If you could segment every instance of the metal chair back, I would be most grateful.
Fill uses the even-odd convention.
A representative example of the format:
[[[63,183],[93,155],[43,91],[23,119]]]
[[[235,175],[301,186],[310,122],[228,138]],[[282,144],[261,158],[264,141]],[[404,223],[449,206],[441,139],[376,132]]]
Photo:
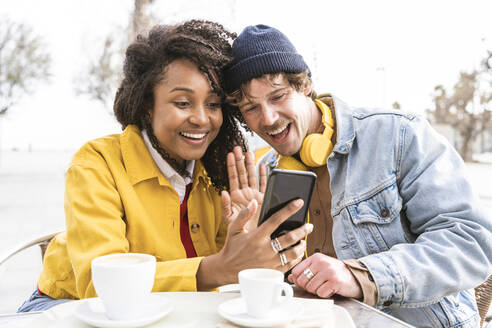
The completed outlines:
[[[484,322],[492,300],[492,274],[487,280],[475,288],[475,296],[480,316],[481,320],[480,326],[482,327]]]

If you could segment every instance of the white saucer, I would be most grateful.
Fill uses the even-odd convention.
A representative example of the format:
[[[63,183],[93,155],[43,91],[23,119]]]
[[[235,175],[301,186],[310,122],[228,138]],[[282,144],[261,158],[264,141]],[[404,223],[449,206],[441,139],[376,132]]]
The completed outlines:
[[[220,304],[218,308],[218,313],[224,318],[238,325],[250,327],[270,327],[288,324],[303,313],[304,309],[303,305],[293,299],[287,300],[280,305],[273,309],[271,311],[267,317],[263,318],[257,318],[249,316],[246,311],[246,305],[243,298],[239,297],[227,301]]]
[[[151,295],[148,302],[143,309],[141,317],[137,319],[127,320],[111,320],[106,316],[104,306],[99,298],[91,298],[84,301],[79,305],[77,307],[74,312],[75,317],[89,325],[104,328],[120,328],[141,327],[154,322],[162,318],[172,311],[174,307],[169,300],[160,295]]]

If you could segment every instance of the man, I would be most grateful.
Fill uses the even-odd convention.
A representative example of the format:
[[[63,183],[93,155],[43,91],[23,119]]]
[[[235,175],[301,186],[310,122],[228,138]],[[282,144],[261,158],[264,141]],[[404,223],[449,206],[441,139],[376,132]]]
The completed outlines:
[[[474,298],[473,288],[483,282],[492,271],[492,223],[479,208],[478,201],[465,177],[464,164],[453,148],[420,117],[399,111],[379,111],[351,108],[337,98],[326,95],[317,97],[312,86],[310,69],[284,34],[268,25],[247,26],[234,42],[233,51],[235,59],[226,71],[226,81],[233,104],[239,109],[238,118],[274,148],[257,160],[271,167],[310,169],[319,176],[309,213],[314,229],[307,239],[308,257],[295,267],[288,279],[299,287],[324,298],[336,294],[357,298],[388,313],[417,326],[436,327],[477,327],[480,321]]]

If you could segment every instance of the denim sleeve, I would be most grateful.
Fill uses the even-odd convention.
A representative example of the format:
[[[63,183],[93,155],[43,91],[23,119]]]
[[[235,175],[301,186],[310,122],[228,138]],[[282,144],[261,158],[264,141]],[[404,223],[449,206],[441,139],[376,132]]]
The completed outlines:
[[[397,182],[403,202],[403,210],[408,218],[410,231],[417,236],[415,243],[405,243],[394,245],[390,250],[376,254],[369,255],[359,259],[368,267],[378,286],[379,297],[377,306],[387,306],[393,303],[403,307],[416,307],[434,303],[446,295],[477,286],[492,273],[492,227],[491,218],[486,216],[466,177],[465,166],[461,158],[445,139],[436,132],[425,120],[416,117],[412,119],[403,119],[400,130],[396,162],[397,166]]]

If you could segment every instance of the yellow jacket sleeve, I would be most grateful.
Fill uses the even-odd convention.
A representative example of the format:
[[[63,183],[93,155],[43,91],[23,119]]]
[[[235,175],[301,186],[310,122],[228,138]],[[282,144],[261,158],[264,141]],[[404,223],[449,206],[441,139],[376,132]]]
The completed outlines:
[[[79,166],[73,166],[67,171],[66,182],[65,206],[67,233],[67,250],[74,272],[78,296],[81,298],[96,297],[91,278],[91,260],[99,256],[112,253],[120,253],[129,252],[130,248],[126,235],[126,225],[124,221],[124,212],[121,200],[111,175],[107,169],[98,167],[86,168]]]

